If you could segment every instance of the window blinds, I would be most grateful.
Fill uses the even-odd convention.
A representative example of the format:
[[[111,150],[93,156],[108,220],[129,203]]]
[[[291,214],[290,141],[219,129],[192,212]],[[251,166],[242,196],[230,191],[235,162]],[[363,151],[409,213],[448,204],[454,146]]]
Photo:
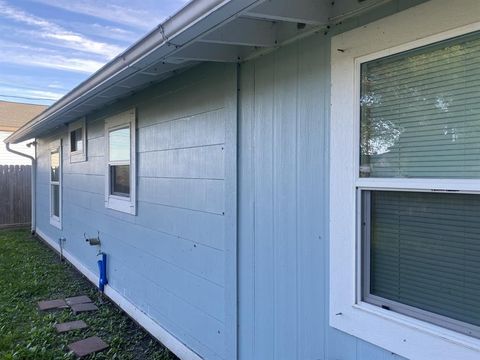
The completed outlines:
[[[363,64],[361,68],[361,165],[360,169],[362,177],[473,178],[480,178],[480,33],[474,33],[429,46]]]
[[[480,196],[471,194],[429,193],[386,191],[364,192],[364,200],[370,202],[370,214],[364,214],[364,224],[369,224],[370,258],[370,293],[377,296],[467,323],[480,326]]]

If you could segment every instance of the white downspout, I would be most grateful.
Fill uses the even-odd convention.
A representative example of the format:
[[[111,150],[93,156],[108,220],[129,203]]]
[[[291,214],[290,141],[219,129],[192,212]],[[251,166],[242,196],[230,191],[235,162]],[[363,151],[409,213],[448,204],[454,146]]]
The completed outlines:
[[[32,163],[31,172],[31,232],[33,235],[36,231],[36,158],[32,156],[23,153],[10,148],[10,143],[6,143],[6,147],[7,151],[20,156],[30,159]],[[35,156],[36,154],[36,142],[34,142],[35,150]]]

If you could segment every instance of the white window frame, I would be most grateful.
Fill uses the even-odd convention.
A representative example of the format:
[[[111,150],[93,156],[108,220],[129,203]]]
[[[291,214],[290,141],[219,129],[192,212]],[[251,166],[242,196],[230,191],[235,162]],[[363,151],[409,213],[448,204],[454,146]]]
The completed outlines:
[[[82,118],[69,124],[68,135],[68,141],[69,147],[68,147],[70,154],[70,163],[82,162],[86,161],[87,148],[86,129],[86,118]],[[71,133],[77,129],[82,129],[83,150],[71,151],[72,146],[71,139]]]
[[[330,139],[330,299],[329,318],[331,326],[405,357],[415,359],[480,359],[480,340],[470,336],[402,314],[387,310],[362,301],[361,284],[362,268],[359,218],[361,211],[357,192],[361,189],[424,191],[454,189],[467,193],[480,193],[480,180],[423,179],[380,179],[359,177],[360,89],[360,65],[365,62],[480,30],[480,14],[477,0],[436,0],[430,1],[357,29],[333,37],[331,46],[332,96]]]
[[[52,141],[49,146],[48,159],[49,169],[48,173],[49,179],[49,194],[50,198],[49,205],[50,224],[58,228],[58,229],[62,229],[62,199],[63,193],[62,189],[63,175],[63,158],[62,143],[61,139],[57,139],[59,140]],[[51,154],[54,150],[58,150],[59,154],[59,181],[52,181],[51,176]],[[58,217],[53,214],[53,196],[52,185],[58,185],[59,189],[59,215]]]
[[[105,206],[107,208],[133,215],[136,215],[136,131],[136,109],[133,108],[105,119],[105,162],[106,166],[105,171]],[[126,163],[116,161],[112,163],[109,159],[109,132],[116,129],[125,128],[127,125],[130,129],[130,161]],[[130,166],[130,196],[127,197],[111,194],[111,180],[110,165],[124,165],[128,163]]]

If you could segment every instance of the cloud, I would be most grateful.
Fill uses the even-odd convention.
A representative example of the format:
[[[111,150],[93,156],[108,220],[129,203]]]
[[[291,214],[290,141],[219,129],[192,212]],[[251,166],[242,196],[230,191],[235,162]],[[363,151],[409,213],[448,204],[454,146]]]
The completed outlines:
[[[54,89],[64,89],[64,87],[61,83],[57,81],[54,81],[46,86],[49,88]]]
[[[105,39],[123,43],[127,46],[131,44],[140,38],[145,32],[139,32],[128,30],[124,28],[102,24],[96,22],[88,24],[88,26],[83,22],[68,22],[68,27],[76,32],[81,33],[86,36],[92,36],[99,37]]]
[[[24,45],[21,45],[4,41],[0,41],[0,46],[2,49],[2,56],[0,56],[0,62],[21,65],[35,66],[54,69],[71,71],[91,74],[104,65],[104,62],[80,57],[73,53],[66,56],[58,54],[58,52],[43,48],[35,48]]]
[[[28,31],[32,36],[49,41],[54,45],[60,46],[66,48],[99,55],[108,60],[120,53],[124,48],[103,42],[92,40],[81,34],[69,31],[56,24],[49,21],[27,13],[20,9],[15,8],[7,4],[2,0],[0,0],[0,16],[16,21],[38,29],[35,31]]]
[[[144,0],[141,7],[136,5],[135,2],[118,0],[115,2],[107,2],[99,0],[71,1],[72,0],[35,0],[38,2],[50,6],[73,12],[90,16],[109,21],[114,23],[126,25],[139,29],[148,30],[152,29],[175,11],[188,2],[187,0],[164,0],[160,1],[156,0]]]
[[[98,70],[103,64],[103,63],[92,60],[76,58],[69,58],[59,55],[50,55],[38,57],[34,57],[24,54],[19,54],[4,52],[0,58],[0,62],[6,62],[18,64],[20,65],[35,66],[60,70],[79,72],[90,74]],[[5,57],[9,57],[10,58],[6,61]]]
[[[59,99],[65,94],[63,93],[55,92],[51,91],[47,91],[39,89],[22,87],[8,86],[0,86],[0,94],[7,94],[13,97],[37,98],[54,101]]]

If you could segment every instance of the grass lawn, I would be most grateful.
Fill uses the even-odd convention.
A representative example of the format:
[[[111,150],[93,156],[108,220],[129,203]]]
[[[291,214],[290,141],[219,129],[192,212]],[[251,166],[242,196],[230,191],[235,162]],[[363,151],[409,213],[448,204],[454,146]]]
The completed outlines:
[[[95,335],[99,336],[110,345],[109,349],[88,358],[93,359],[177,359],[173,355],[106,298],[100,299],[96,288],[86,279],[67,263],[61,263],[57,254],[40,241],[30,236],[27,230],[0,230],[0,359],[75,359],[74,355],[68,352],[67,344]],[[100,308],[96,312],[74,315],[67,309],[43,313],[37,310],[37,303],[40,300],[62,298],[84,294],[88,295]],[[82,319],[86,322],[90,328],[58,335],[53,327],[55,323]]]

